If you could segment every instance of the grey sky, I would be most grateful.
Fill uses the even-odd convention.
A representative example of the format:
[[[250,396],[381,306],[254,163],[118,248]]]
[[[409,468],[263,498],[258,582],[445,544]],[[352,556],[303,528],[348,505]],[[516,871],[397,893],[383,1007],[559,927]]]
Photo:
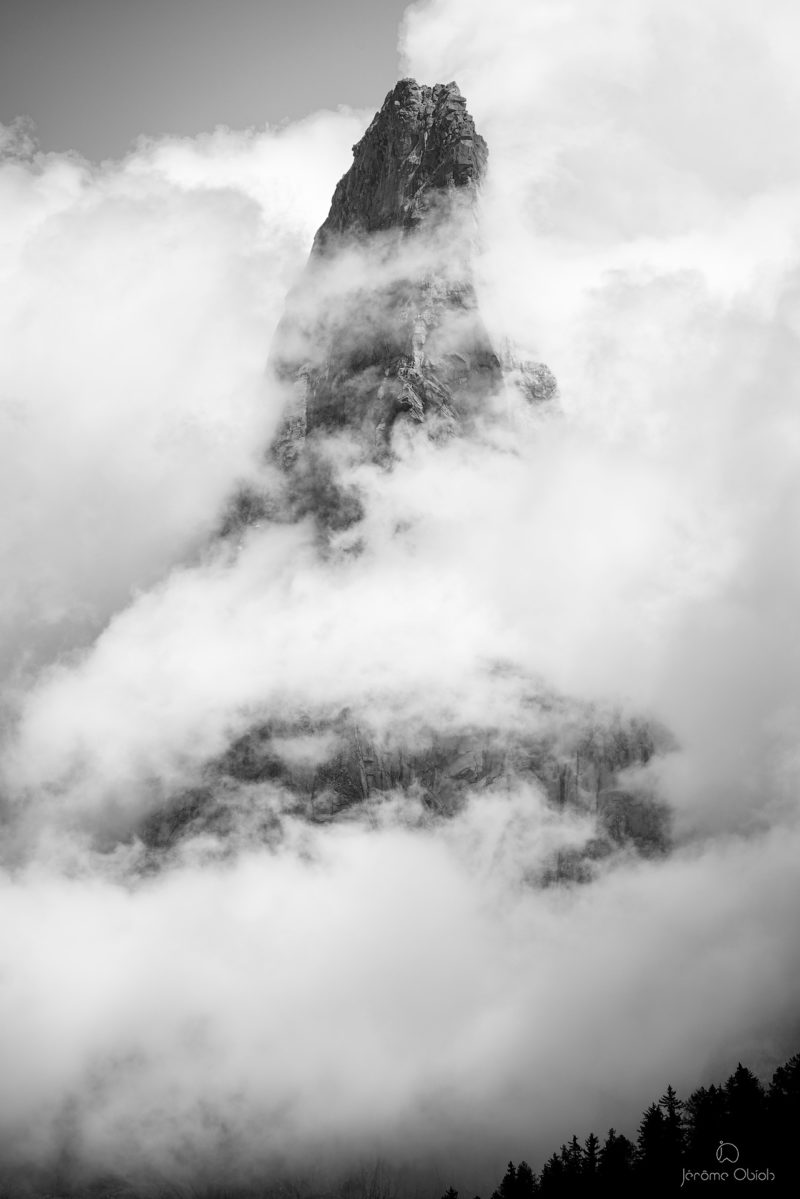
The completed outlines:
[[[224,124],[237,128],[294,119],[320,108],[341,105],[376,108],[397,75],[397,27],[408,0],[220,0],[27,0],[5,7],[0,20],[0,122],[24,115],[34,119],[44,149],[75,149],[93,159],[121,156],[138,134],[192,134]]]

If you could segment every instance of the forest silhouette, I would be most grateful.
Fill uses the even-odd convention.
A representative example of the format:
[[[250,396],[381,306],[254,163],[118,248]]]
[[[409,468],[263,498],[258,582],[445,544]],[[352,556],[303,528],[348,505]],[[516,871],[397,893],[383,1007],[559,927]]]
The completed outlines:
[[[683,1101],[671,1085],[642,1114],[635,1141],[611,1128],[603,1141],[592,1131],[582,1143],[575,1134],[546,1160],[537,1175],[526,1161],[510,1163],[491,1199],[531,1199],[535,1196],[656,1196],[732,1187],[746,1186],[746,1194],[798,1195],[798,1130],[800,1126],[800,1052],[775,1071],[769,1087],[765,1087],[751,1070],[740,1063],[724,1084],[699,1087]],[[458,1192],[450,1187],[442,1199],[458,1199]]]

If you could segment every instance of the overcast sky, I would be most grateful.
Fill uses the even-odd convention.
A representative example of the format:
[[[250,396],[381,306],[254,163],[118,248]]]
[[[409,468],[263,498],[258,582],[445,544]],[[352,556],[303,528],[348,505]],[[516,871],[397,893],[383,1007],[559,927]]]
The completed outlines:
[[[222,124],[241,129],[294,119],[324,107],[377,107],[397,74],[397,25],[407,4],[402,0],[209,0],[28,0],[24,3],[3,5],[0,17],[0,119],[6,123],[21,114],[33,118],[44,150],[76,150],[94,160],[124,155],[136,135],[195,134]]]

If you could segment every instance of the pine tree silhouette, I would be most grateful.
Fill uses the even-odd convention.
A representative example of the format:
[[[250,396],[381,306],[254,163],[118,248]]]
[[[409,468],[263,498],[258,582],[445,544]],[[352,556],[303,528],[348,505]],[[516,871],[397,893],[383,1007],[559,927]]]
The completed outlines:
[[[725,1084],[726,1118],[726,1140],[735,1144],[742,1153],[746,1152],[751,1159],[762,1157],[767,1147],[767,1103],[763,1086],[750,1070],[740,1063]]]
[[[599,1184],[598,1174],[599,1166],[599,1139],[594,1133],[590,1133],[585,1142],[583,1152],[583,1161],[582,1170],[583,1188],[586,1194],[593,1194],[597,1191]]]
[[[667,1179],[666,1142],[667,1144],[666,1118],[660,1107],[653,1102],[644,1112],[638,1131],[636,1157],[636,1174],[649,1194],[658,1194]]]
[[[693,1092],[685,1104],[685,1116],[686,1122],[685,1135],[686,1157],[689,1162],[700,1163],[712,1161],[720,1141],[726,1139],[726,1102],[724,1092],[713,1084],[709,1087],[700,1087]]]
[[[678,1098],[673,1086],[669,1085],[659,1101],[659,1107],[664,1115],[663,1166],[665,1180],[681,1179],[681,1167],[685,1146],[685,1130],[684,1103]]]
[[[800,1120],[800,1052],[775,1071],[769,1088],[768,1099],[769,1106],[774,1113],[785,1112]]]
[[[517,1175],[513,1162],[509,1161],[506,1172],[501,1182],[499,1187],[493,1194],[491,1199],[517,1199],[516,1191],[517,1189]]]
[[[569,1185],[573,1193],[577,1191],[582,1177],[583,1163],[583,1151],[576,1135],[574,1133],[568,1145],[562,1147],[562,1158],[565,1168],[565,1180]]]
[[[598,1176],[604,1194],[626,1195],[634,1193],[634,1177],[635,1147],[631,1141],[611,1128],[598,1157]]]
[[[770,1147],[770,1161],[782,1179],[788,1179],[796,1174],[797,1153],[796,1149],[797,1131],[800,1126],[800,1054],[796,1054],[776,1070],[773,1076],[767,1096],[767,1107]]]
[[[540,1193],[544,1196],[562,1196],[567,1194],[564,1179],[564,1164],[560,1156],[554,1153],[543,1166],[540,1183]]]
[[[535,1175],[528,1163],[522,1160],[517,1167],[516,1176],[515,1199],[531,1199],[536,1193],[537,1187],[537,1183]]]

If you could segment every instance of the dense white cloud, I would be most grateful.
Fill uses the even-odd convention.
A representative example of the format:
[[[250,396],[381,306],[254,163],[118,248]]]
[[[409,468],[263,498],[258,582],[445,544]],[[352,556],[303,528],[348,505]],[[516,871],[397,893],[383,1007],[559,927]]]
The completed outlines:
[[[223,1170],[384,1149],[396,1159],[433,1152],[466,1166],[463,1187],[487,1184],[509,1156],[533,1156],[602,1121],[625,1127],[669,1081],[685,1091],[747,1059],[765,1069],[796,1048],[797,777],[800,449],[792,387],[797,372],[800,166],[793,130],[797,84],[788,51],[800,20],[788,4],[511,2],[434,1],[409,10],[404,43],[407,70],[427,82],[456,78],[491,149],[491,173],[481,200],[480,300],[493,333],[530,347],[560,377],[561,413],[532,415],[511,392],[473,439],[438,445],[404,434],[391,472],[330,446],[343,480],[361,488],[366,517],[322,554],[310,523],[253,528],[235,551],[205,542],[235,481],[253,477],[279,414],[261,379],[268,335],[363,119],[324,115],[276,134],[219,133],[191,141],[143,143],[128,160],[98,169],[57,155],[3,165],[4,245],[4,573],[15,581],[2,610],[15,664],[29,657],[44,668],[4,693],[12,717],[1,764],[9,814],[2,953],[14,981],[0,983],[0,1037],[11,1068],[0,1092],[0,1120],[29,1158],[57,1151],[59,1134],[85,1159],[139,1169],[142,1159],[182,1178],[181,1152]],[[557,846],[581,843],[584,822],[551,812],[528,786],[478,796],[451,822],[434,826],[412,803],[390,802],[313,832],[288,819],[271,850],[250,845],[221,863],[212,837],[194,841],[159,877],[143,881],[135,841],[102,853],[102,835],[179,788],[208,782],[203,765],[255,720],[351,709],[374,727],[520,726],[530,677],[559,692],[655,714],[672,729],[682,749],[647,768],[677,811],[678,850],[664,862],[613,861],[587,889],[536,891],[526,884]],[[229,801],[280,813],[286,800],[277,790],[234,788]],[[285,755],[295,761],[321,750],[288,734]],[[84,653],[54,658],[105,625]]]
[[[64,1150],[134,1176],[149,1169],[178,1180],[220,1171],[228,1183],[276,1164],[301,1172],[311,1156],[320,1164],[380,1148],[393,1161],[450,1160],[456,1181],[484,1187],[509,1156],[544,1154],[571,1130],[629,1120],[670,1081],[682,1091],[746,1058],[775,1063],[774,1031],[793,1027],[798,963],[797,944],[784,938],[798,903],[796,831],[679,854],[668,863],[619,866],[587,889],[539,892],[523,885],[524,876],[569,829],[531,792],[475,801],[451,823],[431,828],[397,812],[373,810],[374,827],[290,828],[282,852],[251,850],[226,863],[188,863],[130,888],[97,874],[89,858],[68,877],[55,877],[42,863],[3,883],[2,954],[15,966],[3,989],[4,1062],[0,1118],[20,1157]]]
[[[0,407],[4,459],[0,498],[3,514],[0,567],[7,582],[0,613],[5,664],[28,655],[38,659],[97,629],[138,587],[148,585],[195,546],[218,520],[221,504],[239,479],[253,475],[279,413],[264,384],[264,356],[290,280],[302,262],[308,240],[326,209],[328,195],[362,121],[350,115],[322,114],[283,131],[241,134],[223,130],[196,140],[145,142],[126,160],[95,167],[70,156],[36,154],[10,158],[0,169],[3,228],[0,244],[2,356],[0,363]]]
[[[800,249],[800,158],[793,132],[798,84],[786,48],[797,35],[800,20],[791,4],[773,0],[757,11],[747,4],[586,3],[544,0],[527,6],[503,0],[486,23],[477,5],[435,0],[406,13],[406,67],[423,78],[457,78],[491,147],[490,177],[482,204],[484,309],[493,326],[533,345],[555,370],[571,421],[568,439],[584,439],[593,466],[575,486],[588,510],[581,534],[598,556],[615,552],[620,523],[591,518],[591,495],[612,492],[648,533],[640,562],[644,587],[629,592],[632,603],[602,603],[606,584],[628,591],[612,556],[605,582],[585,589],[587,629],[599,648],[584,655],[586,670],[610,689],[630,689],[654,706],[674,729],[692,760],[670,765],[681,777],[671,794],[690,825],[741,819],[778,783],[770,768],[791,755],[790,712],[796,710],[798,572],[790,551],[800,523],[793,385],[799,350],[795,305]],[[574,560],[574,596],[585,562],[579,544]]]
[[[530,794],[469,807],[453,824],[436,830],[388,823],[366,834],[360,826],[294,834],[304,854],[251,852],[226,865],[184,866],[131,890],[94,876],[55,879],[39,867],[3,884],[3,951],[18,965],[4,993],[4,1014],[13,1019],[16,1034],[6,1047],[2,1099],[4,1129],[14,1128],[22,1153],[70,1106],[81,1135],[76,1148],[108,1166],[141,1169],[141,1159],[181,1177],[181,1147],[190,1146],[194,1162],[246,1173],[252,1163],[301,1160],[309,1145],[328,1155],[337,1141],[365,1147],[380,1143],[400,1154],[462,1149],[477,1136],[483,1153],[542,1151],[569,1124],[626,1116],[630,1097],[641,1103],[663,1083],[667,1060],[673,1083],[689,1087],[720,1050],[760,1052],[769,1041],[762,1027],[787,1022],[798,962],[776,935],[796,908],[795,837],[725,845],[658,866],[621,868],[585,891],[537,893],[519,886],[521,873],[543,852],[554,817]],[[709,1021],[718,1032],[709,1047]]]

